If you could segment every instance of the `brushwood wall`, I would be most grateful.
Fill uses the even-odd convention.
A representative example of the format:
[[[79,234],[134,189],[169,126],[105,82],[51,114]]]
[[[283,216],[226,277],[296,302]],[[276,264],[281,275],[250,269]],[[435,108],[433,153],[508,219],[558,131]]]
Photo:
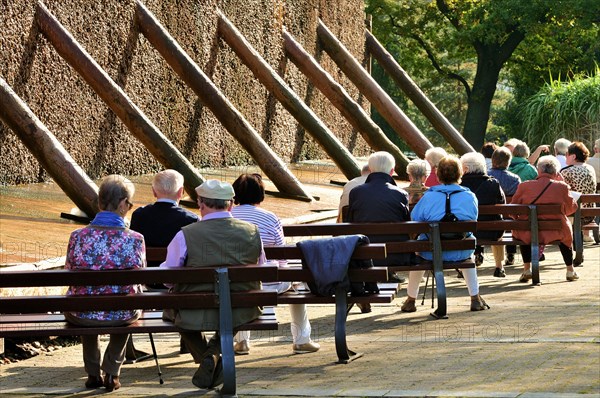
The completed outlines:
[[[368,110],[368,104],[317,43],[316,26],[320,17],[360,62],[365,63],[364,39],[365,17],[363,0],[235,0],[225,1],[203,0],[144,0],[144,4],[281,158],[287,162],[327,157],[324,151],[252,74],[231,49],[217,35],[217,8],[221,11],[339,139],[356,155],[364,155],[369,150],[365,142],[329,102],[286,57],[282,47],[281,28],[285,27],[353,97]],[[252,164],[253,160],[167,64],[139,31],[135,24],[135,0],[45,0],[44,4],[49,10],[146,115],[197,168]],[[81,77],[63,60],[37,28],[35,22],[36,0],[0,0],[0,75],[58,139],[79,165],[93,178],[112,173],[136,175],[158,171],[161,167]],[[0,185],[45,181],[49,177],[12,130],[0,121]]]

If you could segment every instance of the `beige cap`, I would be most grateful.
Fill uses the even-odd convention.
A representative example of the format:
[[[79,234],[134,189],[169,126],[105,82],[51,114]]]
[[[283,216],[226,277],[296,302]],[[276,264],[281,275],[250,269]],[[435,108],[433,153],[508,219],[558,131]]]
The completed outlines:
[[[210,179],[212,180],[207,180],[199,186],[195,188],[195,190],[199,197],[211,199],[229,200],[233,199],[235,193],[233,188],[231,184],[214,179]]]

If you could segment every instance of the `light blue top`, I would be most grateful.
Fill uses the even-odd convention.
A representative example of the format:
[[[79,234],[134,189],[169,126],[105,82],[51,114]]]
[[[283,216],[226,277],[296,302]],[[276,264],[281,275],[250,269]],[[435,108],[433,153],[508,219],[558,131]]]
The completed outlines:
[[[478,202],[475,194],[465,187],[455,184],[448,185],[439,185],[431,187],[423,196],[415,206],[410,214],[413,221],[420,221],[431,222],[441,220],[445,214],[445,209],[446,193],[459,191],[450,197],[450,210],[460,221],[473,221],[478,219]],[[458,261],[470,258],[474,250],[443,251],[443,261]],[[427,260],[432,260],[432,252],[420,252],[419,255]],[[427,240],[428,236],[422,233],[417,240]]]

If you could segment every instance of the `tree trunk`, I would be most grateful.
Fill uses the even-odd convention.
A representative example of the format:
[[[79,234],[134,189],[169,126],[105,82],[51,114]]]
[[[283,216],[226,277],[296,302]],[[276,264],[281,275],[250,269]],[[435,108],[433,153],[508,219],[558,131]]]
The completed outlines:
[[[468,107],[463,130],[463,136],[476,151],[479,151],[484,142],[488,124],[492,100],[493,99],[501,68],[503,63],[497,59],[498,50],[496,46],[482,46],[478,51],[478,58],[477,69],[472,89],[471,95],[468,100]]]

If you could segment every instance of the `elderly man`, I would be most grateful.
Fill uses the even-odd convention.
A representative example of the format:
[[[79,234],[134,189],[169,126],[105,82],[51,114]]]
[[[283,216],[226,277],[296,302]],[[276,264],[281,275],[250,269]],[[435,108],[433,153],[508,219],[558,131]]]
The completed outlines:
[[[193,267],[201,267],[221,265],[255,264],[264,262],[264,255],[258,227],[250,223],[234,218],[231,213],[233,204],[234,190],[230,184],[216,180],[208,180],[195,189],[198,195],[198,203],[202,218],[200,222],[188,225],[178,232],[168,246],[167,258],[160,268]],[[220,337],[217,331],[209,341],[202,331],[216,329],[219,323],[218,310],[188,309],[175,309],[173,319],[176,325],[182,329],[181,335],[195,362],[201,364],[192,379],[193,384],[200,388],[212,388],[222,383],[222,367],[220,357]],[[233,313],[233,327],[237,326],[257,318],[262,313],[258,307],[235,309]],[[172,288],[176,292],[212,290],[212,285],[194,284],[177,284]],[[231,283],[232,290],[260,289],[260,281],[249,283]]]
[[[197,215],[180,207],[179,202],[182,196],[184,179],[180,173],[171,169],[167,169],[156,174],[153,179],[152,188],[153,195],[157,199],[155,203],[146,205],[135,210],[132,215],[130,228],[142,234],[148,247],[166,247],[181,228],[199,220]],[[148,262],[148,267],[158,267],[161,262]],[[148,286],[155,289],[166,288],[161,284]]]
[[[395,160],[389,152],[380,151],[372,154],[368,160],[368,164],[370,172],[364,184],[357,186],[350,191],[349,199],[348,222],[371,222],[375,223],[382,222],[410,221],[410,216],[408,206],[408,193],[397,186],[392,176],[395,165]],[[414,255],[404,254],[389,255],[386,260],[374,261],[375,265],[384,265],[388,266],[399,265],[407,265],[415,260]],[[407,235],[398,235],[394,236],[369,236],[370,242],[387,242],[397,240],[401,241],[409,239]],[[406,278],[401,278],[392,273],[389,278],[398,282],[404,282]]]

